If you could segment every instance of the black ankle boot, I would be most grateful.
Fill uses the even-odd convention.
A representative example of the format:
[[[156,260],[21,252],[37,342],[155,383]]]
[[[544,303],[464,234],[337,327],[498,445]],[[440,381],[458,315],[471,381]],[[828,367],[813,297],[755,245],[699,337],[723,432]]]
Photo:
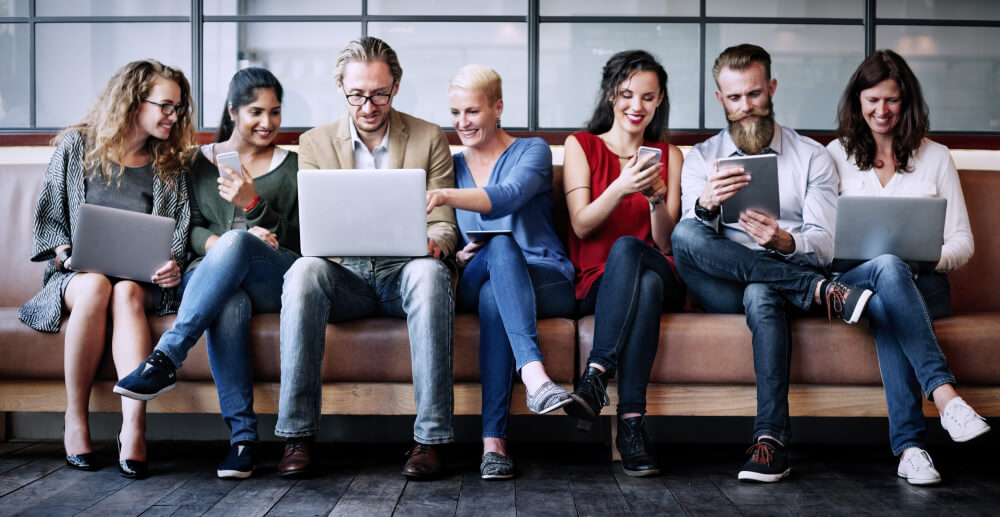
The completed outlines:
[[[649,440],[645,430],[643,416],[633,417],[622,419],[620,415],[617,419],[617,429],[616,446],[621,456],[623,469],[627,476],[643,477],[659,474],[660,470],[656,462],[655,457],[649,445]]]
[[[579,427],[584,430],[589,430],[590,425],[586,425],[596,419],[603,407],[607,406],[610,402],[606,389],[608,374],[590,365],[582,375],[575,391],[570,395],[574,402],[563,407],[565,412],[570,415],[581,419]]]

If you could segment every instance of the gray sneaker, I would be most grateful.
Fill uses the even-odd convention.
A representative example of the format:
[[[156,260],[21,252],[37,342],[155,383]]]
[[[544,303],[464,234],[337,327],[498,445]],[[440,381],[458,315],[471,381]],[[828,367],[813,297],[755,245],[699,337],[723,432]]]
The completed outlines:
[[[496,479],[509,479],[513,477],[514,471],[513,463],[510,457],[494,452],[489,452],[483,455],[480,468],[481,478],[485,480]]]
[[[568,404],[572,401],[568,392],[550,380],[537,389],[534,394],[527,394],[527,405],[530,410],[537,414],[545,414]]]

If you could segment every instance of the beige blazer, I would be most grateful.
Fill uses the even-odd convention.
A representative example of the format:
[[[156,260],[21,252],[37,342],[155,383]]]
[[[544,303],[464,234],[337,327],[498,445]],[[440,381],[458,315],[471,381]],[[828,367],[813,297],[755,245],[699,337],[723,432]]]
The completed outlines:
[[[389,116],[389,168],[423,168],[427,173],[426,181],[428,190],[455,187],[453,163],[447,140],[441,128],[437,125],[392,109]],[[335,122],[314,128],[302,134],[299,140],[299,169],[354,169],[354,153],[349,123],[349,113]],[[457,227],[453,208],[440,205],[429,213],[427,219],[428,237],[435,240],[447,256],[453,256],[457,242]]]

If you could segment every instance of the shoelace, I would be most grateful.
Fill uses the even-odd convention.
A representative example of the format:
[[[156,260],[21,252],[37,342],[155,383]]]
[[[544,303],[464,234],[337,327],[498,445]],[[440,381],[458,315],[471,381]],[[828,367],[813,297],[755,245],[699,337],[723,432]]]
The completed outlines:
[[[429,455],[431,452],[431,447],[426,444],[417,443],[406,452],[406,456]]]
[[[770,446],[760,441],[758,441],[751,446],[746,452],[746,453],[751,455],[751,461],[768,465],[770,465],[773,458],[773,454]]]
[[[295,454],[295,453],[303,451],[305,447],[305,441],[295,440],[291,440],[286,443],[285,454],[286,457]]]
[[[598,377],[586,377],[579,387],[584,390],[590,390],[594,397],[600,401],[602,407],[606,406],[610,404],[610,400],[605,388]]]
[[[920,450],[916,454],[912,453],[907,456],[907,461],[910,465],[912,470],[916,472],[926,468],[933,468],[933,463],[928,453],[924,450]]]
[[[974,412],[971,407],[963,404],[953,404],[949,411],[945,414],[948,418],[957,424],[966,425],[969,421],[978,417],[979,419],[984,420],[984,418]]]
[[[832,323],[832,315],[834,311],[839,314],[843,312],[844,307],[849,291],[836,283],[832,283],[827,289],[825,296],[825,300],[828,310],[828,322]]]

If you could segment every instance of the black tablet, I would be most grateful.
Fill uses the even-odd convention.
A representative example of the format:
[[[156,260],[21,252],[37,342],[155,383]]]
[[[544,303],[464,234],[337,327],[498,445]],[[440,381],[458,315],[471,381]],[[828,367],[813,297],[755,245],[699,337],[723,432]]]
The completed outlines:
[[[751,209],[765,213],[776,219],[780,217],[780,207],[777,162],[777,154],[764,154],[763,155],[743,156],[718,159],[718,170],[734,166],[742,166],[747,174],[751,176],[749,184],[723,203],[721,208],[722,222],[728,224],[738,223],[740,214],[747,209]]]

